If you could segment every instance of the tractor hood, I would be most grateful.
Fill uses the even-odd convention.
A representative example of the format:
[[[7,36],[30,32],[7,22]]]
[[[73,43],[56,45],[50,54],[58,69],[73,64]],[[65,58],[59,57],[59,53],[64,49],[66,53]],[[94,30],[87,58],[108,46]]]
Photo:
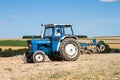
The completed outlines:
[[[41,50],[45,52],[48,52],[47,48],[45,48],[50,46],[50,40],[48,39],[33,39],[31,40],[26,41],[28,42],[28,47],[30,52],[31,49],[31,53],[32,53],[38,50]]]
[[[32,44],[32,45],[37,44],[49,44],[50,42],[50,40],[48,39],[33,39],[31,40]]]

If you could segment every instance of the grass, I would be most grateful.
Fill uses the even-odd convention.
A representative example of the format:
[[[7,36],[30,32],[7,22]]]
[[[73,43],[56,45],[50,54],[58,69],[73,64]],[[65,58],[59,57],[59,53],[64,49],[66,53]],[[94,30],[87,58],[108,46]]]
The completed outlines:
[[[58,71],[54,73],[49,76],[49,79],[57,79],[55,80],[59,79],[63,79],[67,77],[67,76],[71,74],[71,72],[67,71],[63,71],[65,70],[61,71]]]
[[[27,46],[27,42],[26,41],[14,40],[2,40],[4,41],[0,41],[0,46]]]
[[[64,76],[61,72],[57,72],[52,74],[51,73],[50,78],[58,79],[64,77]]]
[[[118,66],[111,69],[111,74],[113,78],[118,78],[116,79],[120,80],[120,66]]]

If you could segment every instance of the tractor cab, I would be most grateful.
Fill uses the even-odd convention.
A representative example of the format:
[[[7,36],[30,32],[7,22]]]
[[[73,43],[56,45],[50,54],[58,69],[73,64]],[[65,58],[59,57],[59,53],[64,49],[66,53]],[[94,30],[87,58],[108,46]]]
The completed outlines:
[[[58,46],[60,42],[60,41],[66,37],[73,36],[74,34],[72,29],[72,25],[68,24],[49,24],[45,25],[45,27],[43,39],[49,39],[51,44],[52,52],[57,52],[58,51],[58,47],[60,46]]]
[[[59,24],[61,25],[55,24],[49,24],[45,25],[44,35],[43,38],[46,39],[47,38],[51,39],[55,39],[56,37],[60,37],[58,38],[65,36],[69,36],[74,35],[72,28],[72,25],[68,24]]]

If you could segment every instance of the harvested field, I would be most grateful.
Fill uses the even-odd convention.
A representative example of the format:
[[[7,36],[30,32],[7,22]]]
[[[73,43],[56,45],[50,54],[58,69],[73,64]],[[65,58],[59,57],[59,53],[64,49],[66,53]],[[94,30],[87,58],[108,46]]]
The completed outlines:
[[[26,48],[28,47],[23,47],[17,46],[19,47],[13,46],[0,46],[1,49],[2,47],[2,50],[9,49],[10,48],[14,50]]]
[[[120,50],[120,44],[107,44],[112,48],[119,48]]]
[[[104,37],[96,37],[97,42],[101,40],[108,44],[111,48],[120,48],[120,36],[108,36]],[[80,38],[78,41],[80,42],[87,43],[91,43],[93,38]],[[7,47],[3,46],[0,46],[0,48],[6,49],[10,48],[15,49],[19,49],[20,48],[21,50],[22,46],[16,47],[18,46],[5,46]],[[8,40],[6,41],[10,40],[11,42],[11,40],[15,41],[19,40],[17,41],[26,41],[29,39],[21,39],[17,38],[15,39],[0,39],[0,41],[4,41]],[[27,48],[25,46],[22,48]]]
[[[22,58],[21,56],[13,57],[4,58],[0,58],[0,80],[120,80],[120,55],[119,53],[117,54],[114,53],[110,54],[95,54],[89,55],[85,54],[81,55],[77,61],[64,61],[60,62],[56,61],[54,62],[50,61],[47,57],[46,62],[42,63],[27,64],[23,63]]]
[[[18,38],[0,38],[0,41],[11,40],[15,40],[26,41],[30,39],[26,39]]]

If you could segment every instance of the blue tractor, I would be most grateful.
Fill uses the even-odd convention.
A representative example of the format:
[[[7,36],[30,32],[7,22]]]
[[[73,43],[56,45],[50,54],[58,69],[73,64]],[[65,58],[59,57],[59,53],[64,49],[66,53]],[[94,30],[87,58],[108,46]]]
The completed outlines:
[[[28,50],[24,55],[24,60],[28,63],[39,63],[45,61],[45,55],[47,55],[48,56],[50,60],[55,61],[59,61],[63,60],[68,61],[74,61],[78,59],[80,54],[80,46],[77,40],[77,37],[74,36],[74,31],[73,33],[72,25],[68,24],[48,24],[44,25],[45,29],[44,27],[44,31],[43,38],[41,39],[35,39],[29,40],[27,41],[28,45]]]

